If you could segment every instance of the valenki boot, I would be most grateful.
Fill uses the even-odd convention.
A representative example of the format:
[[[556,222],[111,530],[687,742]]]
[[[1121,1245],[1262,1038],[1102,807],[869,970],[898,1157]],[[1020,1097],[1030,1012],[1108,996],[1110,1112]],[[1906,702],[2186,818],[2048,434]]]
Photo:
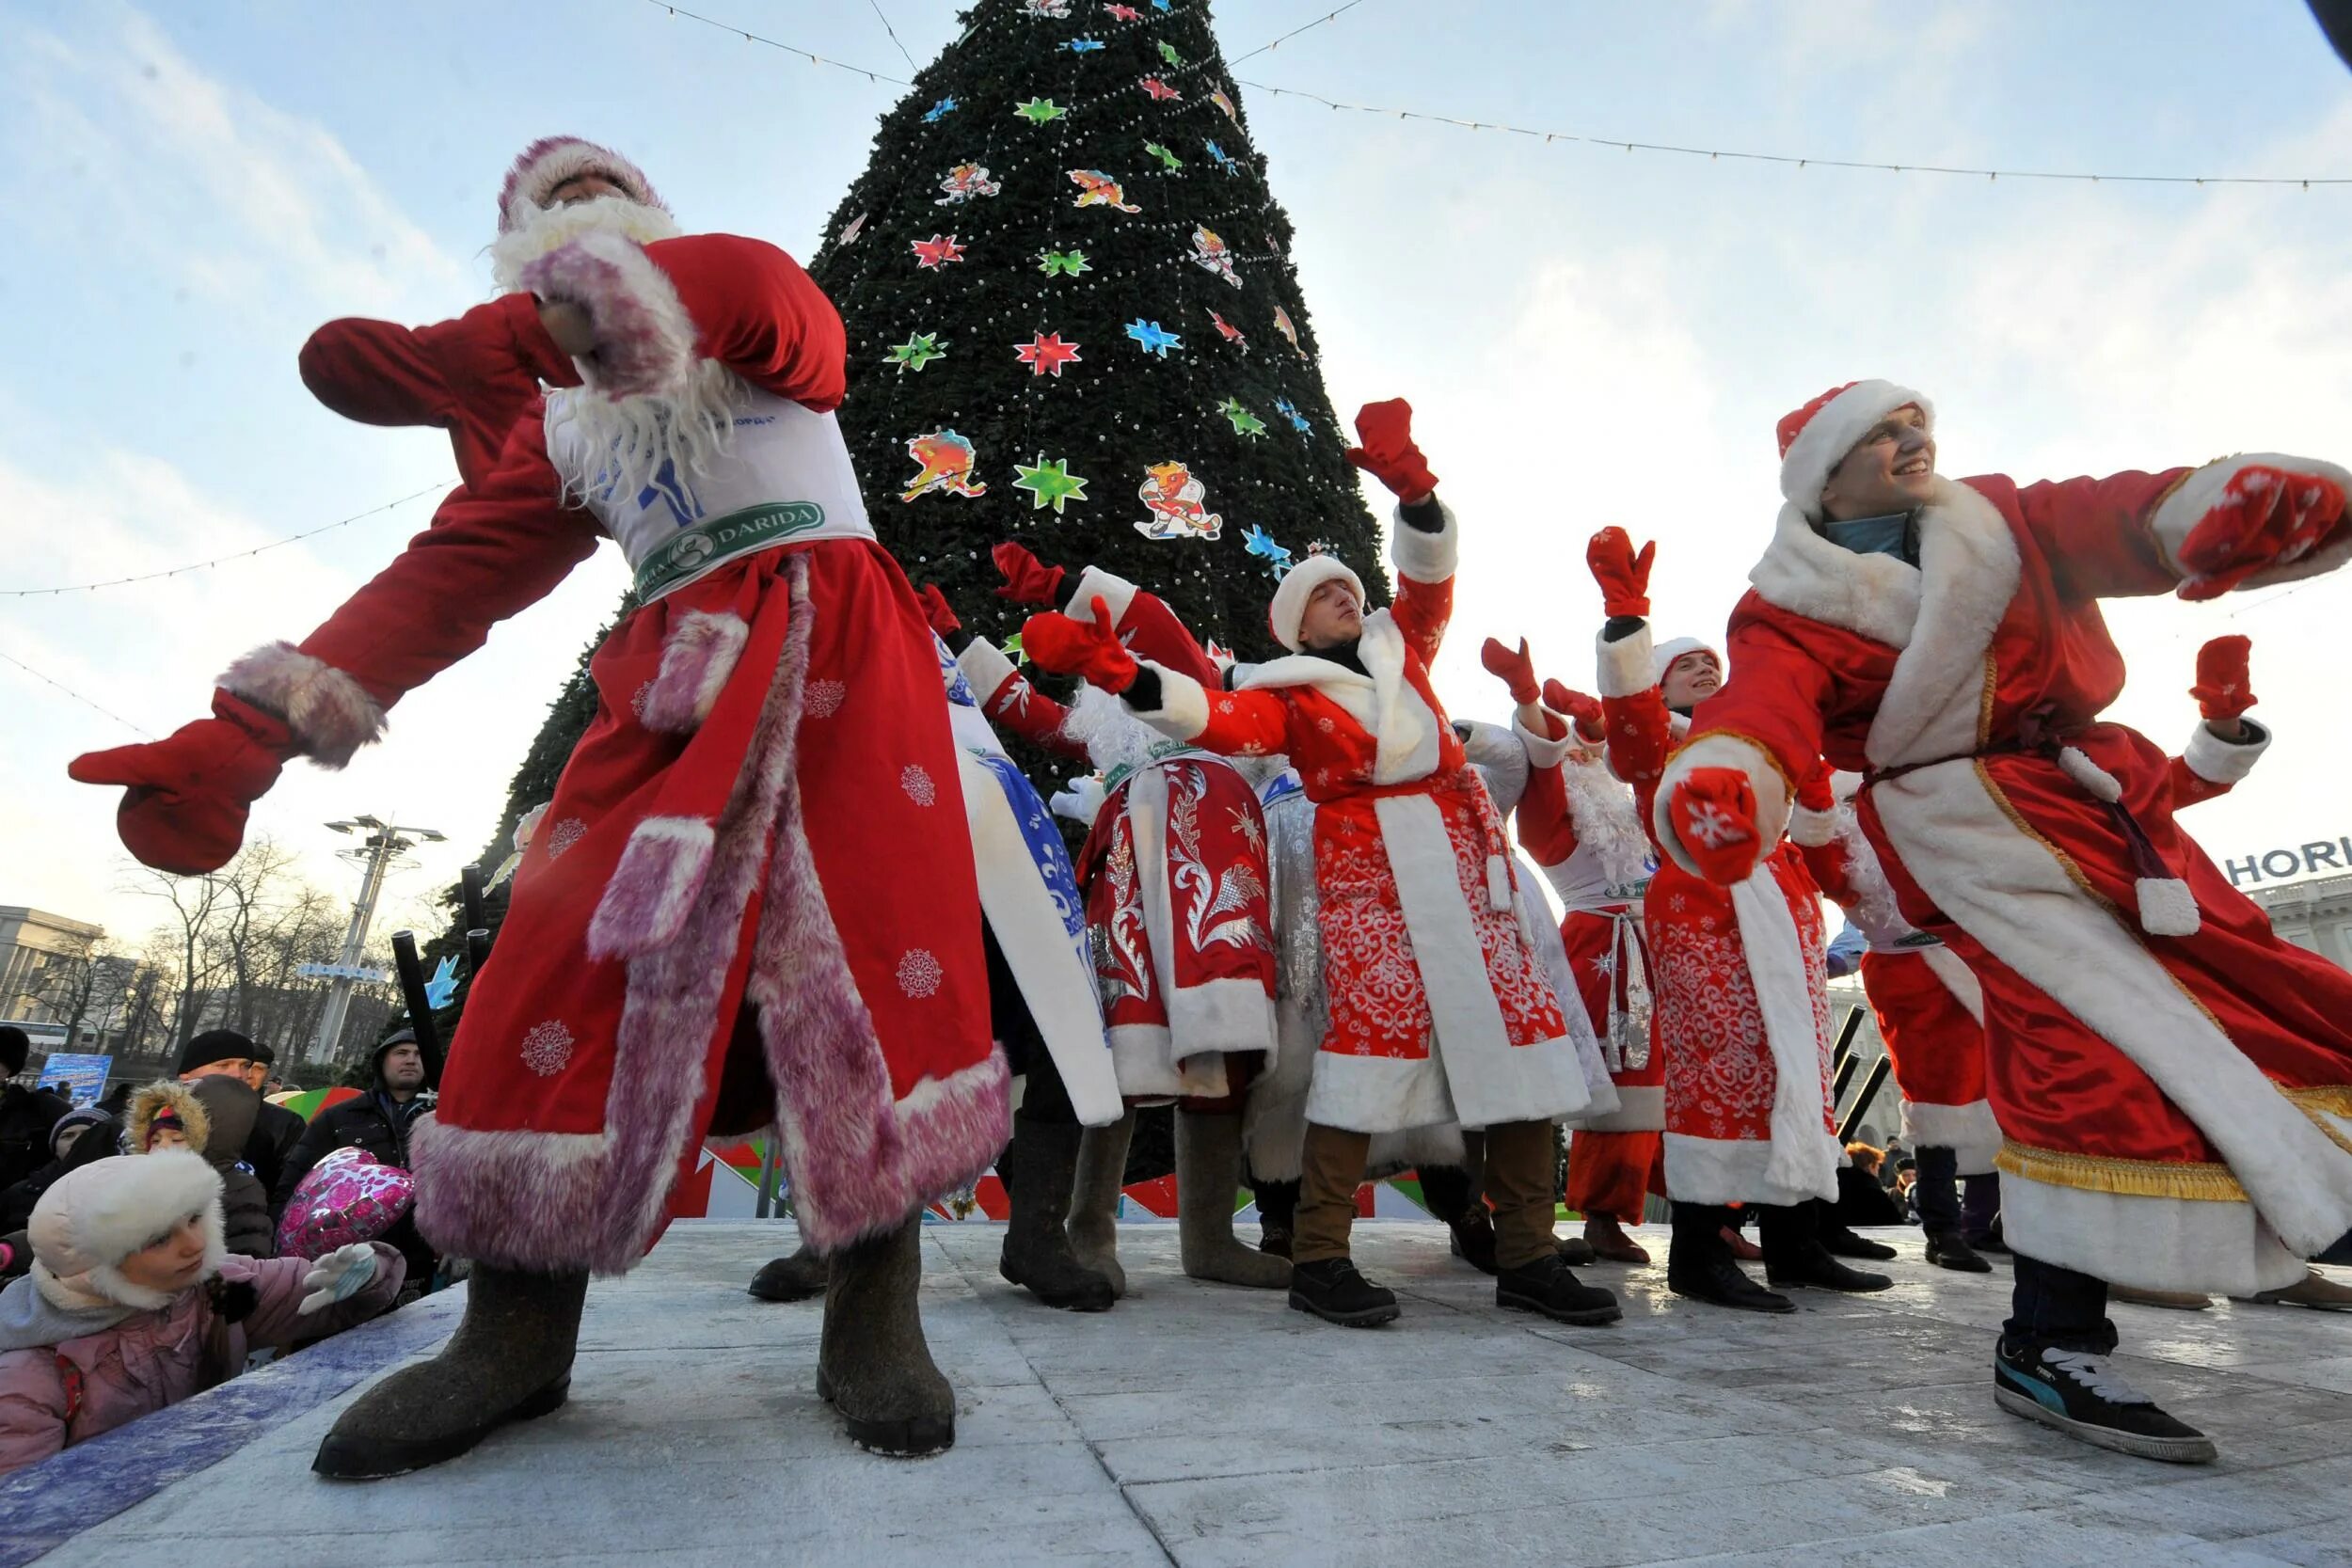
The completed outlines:
[[[1081,1139],[1066,1228],[1074,1258],[1084,1267],[1106,1277],[1116,1297],[1123,1297],[1127,1289],[1125,1275],[1116,1255],[1118,1210],[1136,1117],[1135,1108],[1129,1107],[1119,1121],[1104,1127],[1086,1129]]]
[[[1187,1277],[1257,1289],[1288,1289],[1293,1277],[1289,1260],[1248,1246],[1233,1235],[1233,1217],[1242,1167],[1241,1115],[1191,1112],[1179,1108],[1175,1117],[1175,1145],[1182,1268]]]
[[[585,1272],[546,1275],[476,1264],[468,1277],[466,1312],[455,1333],[434,1359],[401,1370],[379,1381],[343,1412],[316,1452],[312,1469],[329,1480],[371,1480],[410,1473],[461,1455],[502,1424],[541,1417],[560,1407],[566,1399],[588,1278]]]
[[[890,1231],[850,1245],[831,1256],[832,1275],[825,1304],[818,1374],[818,1392],[840,1412],[852,1443],[864,1450],[898,1457],[923,1457],[953,1446],[955,1403],[952,1387],[931,1360],[922,1330],[919,1308],[921,1216],[916,1213]]]
[[[757,1272],[747,1288],[749,1293],[758,1299],[780,1303],[797,1302],[823,1294],[830,1279],[830,1267],[826,1259],[816,1253],[803,1242],[794,1254],[771,1259]]]
[[[1009,1282],[1024,1287],[1047,1306],[1079,1311],[1108,1311],[1116,1298],[1108,1277],[1078,1262],[1064,1228],[1084,1131],[1078,1124],[1037,1122],[1015,1117],[1013,1136],[996,1167],[1010,1199],[1010,1216],[1000,1259],[1000,1274]]]

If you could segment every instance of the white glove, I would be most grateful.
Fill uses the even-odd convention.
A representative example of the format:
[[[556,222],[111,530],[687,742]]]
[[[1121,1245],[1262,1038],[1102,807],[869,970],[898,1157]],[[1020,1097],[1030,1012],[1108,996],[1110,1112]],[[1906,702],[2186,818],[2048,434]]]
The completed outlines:
[[[347,1299],[371,1284],[376,1275],[378,1260],[373,1244],[355,1242],[315,1260],[303,1279],[306,1293],[297,1307],[298,1314],[307,1315]]]
[[[1102,777],[1096,774],[1088,774],[1073,780],[1070,787],[1052,796],[1049,800],[1049,809],[1056,815],[1090,828],[1104,802],[1105,793]]]

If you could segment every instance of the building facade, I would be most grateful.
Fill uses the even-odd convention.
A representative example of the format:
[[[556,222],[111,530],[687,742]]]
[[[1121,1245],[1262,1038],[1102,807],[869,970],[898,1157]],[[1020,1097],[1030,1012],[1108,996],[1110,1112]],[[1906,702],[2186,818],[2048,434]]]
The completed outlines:
[[[2254,902],[2263,908],[2280,937],[2352,969],[2352,875],[2317,878],[2279,886],[2246,890]]]
[[[42,1024],[63,1022],[55,1007],[64,967],[84,963],[104,930],[100,926],[22,906],[0,906],[0,1022]]]

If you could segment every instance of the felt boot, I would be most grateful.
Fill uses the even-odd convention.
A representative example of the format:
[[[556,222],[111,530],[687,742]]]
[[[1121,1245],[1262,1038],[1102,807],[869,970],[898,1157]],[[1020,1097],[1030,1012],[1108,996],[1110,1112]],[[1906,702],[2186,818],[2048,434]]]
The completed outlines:
[[[923,1334],[919,1309],[921,1218],[918,1212],[892,1230],[854,1243],[831,1256],[832,1274],[825,1305],[818,1374],[818,1392],[842,1415],[850,1438],[861,1449],[893,1456],[920,1458],[953,1446],[955,1402],[952,1387],[931,1360]]]
[[[1175,1146],[1182,1268],[1188,1277],[1258,1289],[1288,1289],[1292,1271],[1288,1260],[1247,1246],[1233,1234],[1233,1217],[1242,1164],[1240,1114],[1187,1111],[1180,1107],[1175,1116]]]
[[[1115,1299],[1109,1279],[1076,1260],[1064,1227],[1084,1129],[1074,1123],[1040,1122],[1015,1117],[1013,1137],[996,1166],[1010,1199],[1010,1215],[1000,1259],[1000,1274],[1009,1281],[1024,1287],[1048,1307],[1093,1312],[1108,1310]]]
[[[1073,1256],[1082,1266],[1108,1279],[1115,1297],[1123,1297],[1127,1289],[1125,1275],[1117,1257],[1117,1216],[1136,1111],[1129,1106],[1119,1121],[1104,1127],[1085,1129],[1080,1142],[1066,1228]]]
[[[551,1274],[518,1271],[476,1264],[469,1275],[465,1314],[455,1333],[434,1359],[390,1373],[346,1408],[315,1453],[312,1469],[329,1480],[367,1480],[406,1474],[463,1454],[503,1423],[538,1418],[559,1408],[566,1399],[587,1283],[586,1272]]]
[[[827,1288],[831,1271],[826,1260],[803,1243],[793,1254],[772,1259],[757,1272],[747,1288],[749,1293],[761,1300],[782,1303],[795,1302],[821,1295]]]

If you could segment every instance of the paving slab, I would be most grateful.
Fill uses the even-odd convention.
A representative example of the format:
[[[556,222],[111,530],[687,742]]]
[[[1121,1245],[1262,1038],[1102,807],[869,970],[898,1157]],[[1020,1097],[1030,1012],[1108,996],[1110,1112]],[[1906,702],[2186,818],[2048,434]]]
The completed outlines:
[[[934,1354],[958,1390],[958,1447],[934,1460],[896,1463],[854,1451],[813,1387],[821,1304],[759,1304],[741,1288],[758,1263],[797,1244],[787,1223],[678,1224],[638,1272],[592,1289],[570,1403],[428,1474],[364,1486],[324,1483],[307,1470],[316,1441],[367,1381],[438,1347],[462,1312],[462,1291],[446,1293],[0,1481],[0,1568],[169,1560],[178,1568],[246,1568],[260,1551],[289,1562],[735,1565],[741,1562],[1264,1565],[1786,1564],[1815,1568],[1991,1563],[2352,1568],[2352,1319],[2226,1303],[2194,1315],[2119,1306],[2126,1373],[2221,1443],[2218,1465],[2179,1469],[2089,1449],[1997,1412],[1989,1395],[1991,1334],[2007,1310],[2008,1271],[1974,1277],[1928,1268],[1914,1232],[1894,1231],[1896,1289],[1866,1299],[1803,1291],[1795,1316],[1753,1319],[1673,1299],[1659,1266],[1584,1271],[1621,1292],[1625,1320],[1587,1330],[1494,1308],[1490,1282],[1450,1256],[1438,1226],[1379,1220],[1359,1226],[1359,1264],[1401,1293],[1404,1316],[1390,1328],[1343,1331],[1287,1309],[1281,1294],[1200,1285],[1181,1276],[1171,1226],[1129,1226],[1120,1238],[1131,1294],[1107,1315],[1054,1313],[997,1277],[1001,1227],[971,1222],[926,1228],[922,1307]]]

